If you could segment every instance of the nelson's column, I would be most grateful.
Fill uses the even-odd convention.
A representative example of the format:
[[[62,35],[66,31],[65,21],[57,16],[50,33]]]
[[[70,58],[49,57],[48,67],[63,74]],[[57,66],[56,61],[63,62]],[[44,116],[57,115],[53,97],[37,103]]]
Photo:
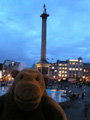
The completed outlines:
[[[46,13],[45,3],[43,7],[44,7],[43,15],[42,13],[40,16],[42,19],[42,36],[41,49],[41,59],[36,65],[39,71],[44,75],[50,76],[49,75],[49,69],[50,63],[47,62],[46,57],[46,23],[47,17],[50,15]]]

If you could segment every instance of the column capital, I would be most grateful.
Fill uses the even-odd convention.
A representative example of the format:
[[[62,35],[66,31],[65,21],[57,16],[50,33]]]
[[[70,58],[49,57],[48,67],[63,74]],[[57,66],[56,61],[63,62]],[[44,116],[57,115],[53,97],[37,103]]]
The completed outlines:
[[[44,19],[45,19],[50,15],[46,13],[46,8],[45,3],[43,6],[44,10],[42,14],[39,16],[42,17]]]

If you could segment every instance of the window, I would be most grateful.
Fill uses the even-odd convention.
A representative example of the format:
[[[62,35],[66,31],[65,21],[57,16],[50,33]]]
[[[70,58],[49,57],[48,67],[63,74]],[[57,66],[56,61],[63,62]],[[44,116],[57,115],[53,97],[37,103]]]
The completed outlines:
[[[85,72],[86,72],[85,68],[84,71]]]
[[[61,77],[61,74],[58,75]]]
[[[62,64],[59,64],[60,67]]]
[[[82,60],[79,61],[82,62]]]
[[[67,77],[67,74],[65,74],[65,77]]]
[[[56,68],[54,67],[53,65],[52,69]]]
[[[58,72],[61,73],[61,71]]]
[[[57,70],[54,71],[57,72]]]

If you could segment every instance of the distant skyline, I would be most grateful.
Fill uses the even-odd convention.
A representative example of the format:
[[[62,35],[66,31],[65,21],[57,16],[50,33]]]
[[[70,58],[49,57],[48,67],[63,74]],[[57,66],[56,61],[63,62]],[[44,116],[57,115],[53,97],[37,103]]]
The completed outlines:
[[[40,1],[34,0],[0,0],[0,52],[0,63],[3,63],[5,59],[13,60],[19,62],[24,62],[22,63],[26,65],[26,67],[30,67],[33,65],[32,64],[36,63],[40,60],[41,56],[41,36],[42,24],[42,20],[40,16],[43,12],[43,4],[47,5],[46,6],[47,12],[50,16],[47,19],[47,55],[46,55],[49,60],[49,62],[52,62],[52,58],[54,59],[53,62],[56,62],[56,60],[79,59],[77,58],[82,57],[84,63],[85,62],[90,62],[90,0],[38,0]]]

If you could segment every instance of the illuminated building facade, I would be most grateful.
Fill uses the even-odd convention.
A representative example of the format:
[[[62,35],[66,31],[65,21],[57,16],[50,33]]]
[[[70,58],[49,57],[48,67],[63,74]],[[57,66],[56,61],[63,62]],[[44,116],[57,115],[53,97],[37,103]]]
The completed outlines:
[[[72,79],[78,80],[78,78],[81,82],[82,81],[83,73],[83,64],[81,56],[80,58],[79,58],[76,60],[68,60],[68,71],[67,75],[69,79],[69,81],[72,81]]]
[[[50,78],[55,79],[61,79],[65,80],[68,79],[69,81],[76,80],[80,80],[81,82],[83,75],[83,64],[82,59],[80,56],[77,60],[69,59],[71,60],[61,61],[57,60],[57,63],[51,64],[50,69]]]
[[[86,81],[84,80],[89,81],[90,81],[90,63],[84,63],[83,66],[83,80]]]
[[[2,77],[2,73],[3,65],[4,64],[0,63],[0,80]]]
[[[5,75],[9,74],[14,70],[19,70],[19,68],[20,62],[16,62],[11,60],[5,60],[3,66],[3,75]]]

